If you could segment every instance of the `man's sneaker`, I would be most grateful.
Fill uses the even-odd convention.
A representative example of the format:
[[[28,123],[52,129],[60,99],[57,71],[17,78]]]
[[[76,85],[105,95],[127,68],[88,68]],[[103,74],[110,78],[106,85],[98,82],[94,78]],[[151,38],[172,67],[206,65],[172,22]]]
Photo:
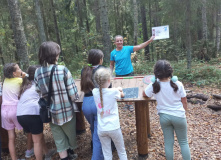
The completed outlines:
[[[34,155],[34,148],[30,149],[32,150],[26,150],[25,153],[25,157],[28,158],[29,158]]]
[[[76,154],[70,154],[69,152],[68,156],[70,160],[74,160],[77,159],[78,155]]]
[[[51,157],[57,152],[56,149],[50,149],[46,155],[45,153],[45,157],[44,160],[51,160]]]

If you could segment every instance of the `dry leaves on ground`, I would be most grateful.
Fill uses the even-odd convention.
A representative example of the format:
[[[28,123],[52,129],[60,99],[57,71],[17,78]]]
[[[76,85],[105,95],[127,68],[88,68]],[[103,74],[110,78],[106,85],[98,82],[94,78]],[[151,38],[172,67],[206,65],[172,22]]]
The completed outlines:
[[[188,131],[189,144],[191,152],[192,160],[221,160],[221,111],[216,112],[206,107],[206,105],[194,104],[196,105],[189,104],[188,107],[189,108],[187,113]],[[150,113],[151,135],[148,142],[149,151],[148,158],[139,158],[137,154],[136,132],[135,115],[135,111],[131,112],[123,109],[125,103],[119,103],[119,108],[121,128],[123,133],[128,159],[133,160],[141,159],[160,160],[165,160],[164,144],[162,131],[159,122],[159,118],[157,114],[155,103],[150,103]],[[86,132],[82,134],[77,136],[78,144],[78,149],[76,149],[76,153],[78,153],[78,160],[91,160],[91,147],[90,149],[91,136],[88,122],[86,124]],[[208,95],[217,94],[221,94],[220,89],[208,87],[200,88],[193,86],[189,85],[185,85],[185,89],[190,90],[194,93],[200,93]],[[24,157],[24,153],[26,149],[26,136],[21,132],[17,132],[16,147],[18,157]],[[54,143],[49,127],[46,125],[44,132],[45,137],[47,145],[50,149],[55,147]],[[174,160],[181,160],[182,158],[179,145],[175,137],[174,152]],[[11,159],[9,155],[3,155],[3,160]],[[116,150],[113,154],[114,160],[118,158]],[[52,159],[57,160],[60,158],[57,153]],[[33,160],[36,158],[33,157],[29,160]]]

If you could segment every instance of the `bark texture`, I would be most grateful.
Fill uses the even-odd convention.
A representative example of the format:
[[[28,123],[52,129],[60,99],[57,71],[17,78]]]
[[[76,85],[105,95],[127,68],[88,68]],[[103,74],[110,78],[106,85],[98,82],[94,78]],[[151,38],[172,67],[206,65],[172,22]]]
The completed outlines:
[[[14,37],[15,42],[16,46],[16,52],[19,59],[19,64],[22,69],[25,70],[28,68],[29,64],[29,60],[27,48],[27,42],[24,30],[24,28],[21,13],[18,2],[18,0],[8,0],[8,6],[10,14],[12,25]]]

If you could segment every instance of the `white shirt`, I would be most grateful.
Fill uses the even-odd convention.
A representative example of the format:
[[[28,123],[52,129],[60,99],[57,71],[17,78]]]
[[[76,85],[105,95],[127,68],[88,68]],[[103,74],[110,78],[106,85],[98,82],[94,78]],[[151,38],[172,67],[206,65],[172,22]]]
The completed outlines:
[[[120,92],[118,89],[114,88],[104,88],[102,89],[103,101],[103,109],[104,113],[102,117],[101,115],[102,109],[101,105],[99,88],[94,88],[92,91],[95,102],[97,109],[98,128],[99,131],[108,131],[115,130],[120,128],[119,115],[117,101],[117,99],[120,99]]]
[[[158,114],[161,113],[163,113],[179,117],[186,117],[185,114],[185,110],[181,101],[181,98],[186,97],[186,92],[183,85],[180,81],[175,82],[175,83],[178,87],[178,88],[177,92],[174,92],[174,91],[170,84],[170,81],[166,82],[161,82],[160,80],[160,91],[156,94],[153,93],[153,88],[152,83],[147,86],[145,90],[145,94],[149,97],[150,97],[154,96],[157,101],[157,108]]]
[[[38,103],[39,99],[39,95],[36,91],[35,89],[35,85],[33,81],[32,84],[31,88],[27,89],[21,96],[17,106],[17,116],[28,115],[39,115],[39,111],[40,107]]]

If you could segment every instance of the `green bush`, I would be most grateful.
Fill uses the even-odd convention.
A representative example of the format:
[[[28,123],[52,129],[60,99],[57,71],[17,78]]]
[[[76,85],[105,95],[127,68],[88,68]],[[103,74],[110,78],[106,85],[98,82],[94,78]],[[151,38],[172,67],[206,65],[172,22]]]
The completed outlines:
[[[183,60],[181,61],[170,61],[171,64],[174,70],[173,76],[174,75],[178,76],[178,79],[183,82],[187,82],[195,84],[199,86],[206,85],[216,84],[217,85],[221,84],[221,69],[220,69],[213,63],[209,64],[200,62],[201,61],[192,61],[192,67],[191,71],[187,69],[187,62]],[[146,61],[144,57],[140,56],[139,56],[137,61],[135,62],[137,63],[133,63],[134,69],[135,74],[138,75],[142,74],[143,75],[148,75],[153,74],[153,67],[156,62],[157,61],[153,62]],[[218,61],[214,59],[213,59],[213,61]]]

